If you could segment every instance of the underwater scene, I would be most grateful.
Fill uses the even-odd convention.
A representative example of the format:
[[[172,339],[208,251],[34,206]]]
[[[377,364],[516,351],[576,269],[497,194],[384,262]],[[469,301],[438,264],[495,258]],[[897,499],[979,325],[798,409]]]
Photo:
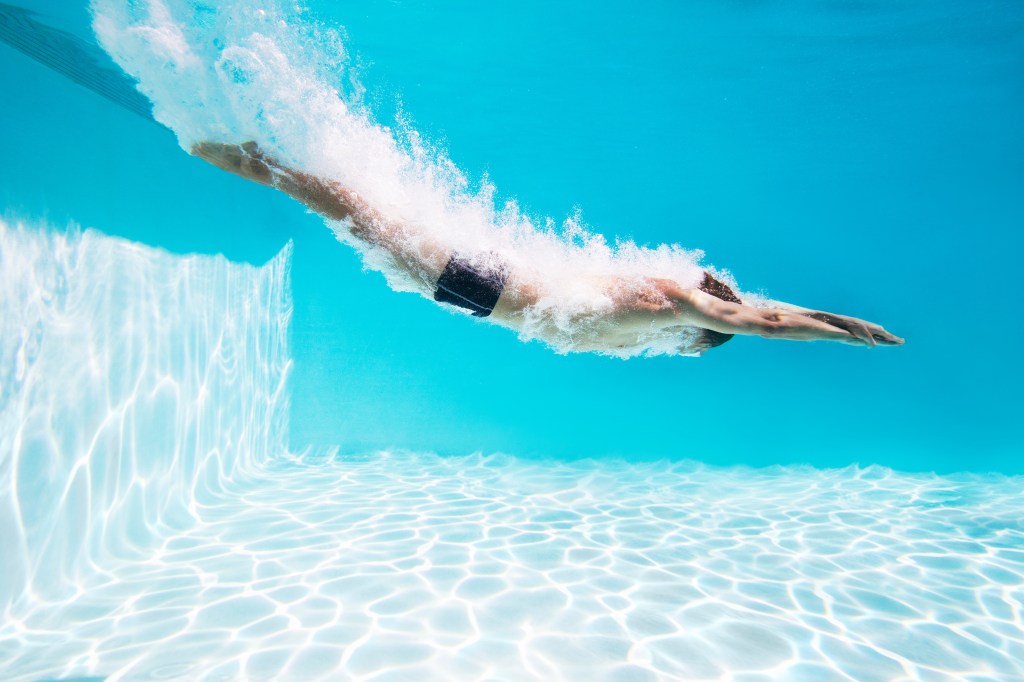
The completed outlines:
[[[0,680],[13,682],[175,680],[1024,681],[1024,460],[1018,296],[1024,288],[1024,6],[1017,2],[525,3],[232,0],[0,1],[0,150]]]

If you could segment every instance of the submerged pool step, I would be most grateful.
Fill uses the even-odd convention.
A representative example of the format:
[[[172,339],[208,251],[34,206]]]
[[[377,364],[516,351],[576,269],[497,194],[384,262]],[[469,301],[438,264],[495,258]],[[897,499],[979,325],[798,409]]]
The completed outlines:
[[[36,13],[21,7],[0,2],[0,40],[17,50],[66,77],[77,84],[87,88],[133,113],[152,121],[152,106],[145,96],[137,91],[132,80],[120,70],[99,47],[75,35],[40,22]]]

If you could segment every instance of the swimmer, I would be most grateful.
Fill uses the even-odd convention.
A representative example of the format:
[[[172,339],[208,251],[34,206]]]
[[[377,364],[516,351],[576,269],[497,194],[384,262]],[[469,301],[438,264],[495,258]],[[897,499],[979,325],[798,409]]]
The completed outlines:
[[[287,168],[265,155],[253,141],[239,145],[203,142],[194,146],[191,153],[226,171],[282,191],[328,219],[347,222],[353,237],[385,250],[396,267],[405,273],[418,288],[438,301],[465,308],[475,316],[488,317],[505,326],[518,327],[526,310],[540,300],[543,284],[507,267],[496,254],[454,254],[442,244],[428,242],[404,225],[366,204],[355,192],[335,182]],[[594,282],[613,302],[605,324],[590,338],[578,339],[575,349],[613,352],[636,342],[639,335],[652,330],[698,330],[696,337],[679,350],[686,354],[700,354],[729,340],[734,335],[754,335],[768,338],[806,341],[825,340],[869,347],[902,345],[905,341],[878,325],[852,317],[803,308],[774,300],[765,308],[746,304],[726,285],[707,272],[697,287],[683,287],[673,280],[651,277],[632,282],[614,275]]]

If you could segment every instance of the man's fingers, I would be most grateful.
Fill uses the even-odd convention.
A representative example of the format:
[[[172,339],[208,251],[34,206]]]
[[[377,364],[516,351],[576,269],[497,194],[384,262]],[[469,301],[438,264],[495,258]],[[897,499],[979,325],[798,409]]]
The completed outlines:
[[[872,333],[868,328],[867,325],[859,321],[852,321],[850,327],[850,331],[868,347],[873,347],[877,344]]]
[[[894,335],[879,325],[867,323],[867,327],[872,337],[876,343],[887,345],[900,345],[903,343],[903,339]]]
[[[901,337],[899,337],[883,329],[873,333],[873,336],[877,342],[886,345],[901,345],[906,341]]]

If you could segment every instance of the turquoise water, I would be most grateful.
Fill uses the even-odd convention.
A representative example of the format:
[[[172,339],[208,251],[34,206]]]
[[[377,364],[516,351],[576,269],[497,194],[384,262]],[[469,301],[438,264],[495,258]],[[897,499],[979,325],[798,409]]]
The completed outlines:
[[[739,5],[587,10],[528,5],[510,8],[375,3],[313,8],[303,19],[346,28],[345,44],[376,120],[392,125],[397,106],[431,145],[441,146],[476,187],[486,174],[501,201],[514,198],[528,214],[560,222],[578,208],[591,230],[648,244],[672,242],[706,251],[708,262],[731,271],[745,290],[879,321],[908,339],[907,347],[885,352],[740,339],[698,361],[666,357],[628,363],[585,355],[559,356],[498,329],[446,314],[412,296],[394,296],[325,230],[290,202],[186,158],[168,133],[145,126],[8,50],[3,86],[20,97],[1,113],[5,130],[20,132],[6,141],[2,188],[8,212],[84,224],[180,253],[217,253],[259,264],[295,238],[292,446],[335,446],[354,452],[383,447],[427,448],[451,454],[480,449],[541,456],[691,457],[715,463],[880,463],[908,470],[1020,472],[1020,364],[1014,352],[1022,323],[1003,307],[1022,282],[1016,259],[1024,216],[1022,152],[1021,13],[1019,4],[908,3],[895,7],[792,3],[759,7]],[[67,24],[87,26],[86,12],[68,10]]]
[[[1019,3],[828,3],[627,5],[312,3],[302,14],[270,3],[95,0],[97,39],[139,82],[165,128],[134,116],[2,45],[0,204],[0,535],[4,543],[0,678],[30,681],[88,675],[122,679],[1024,679],[1024,536],[1021,529],[1020,318],[1013,313],[1024,212],[1024,10]],[[700,358],[569,355],[394,290],[318,218],[286,199],[188,157],[181,147],[209,138],[257,139],[284,159],[337,177],[413,216],[426,216],[452,241],[499,232],[548,269],[575,266],[543,233],[570,220],[595,235],[701,250],[745,291],[876,320],[907,339],[906,347],[875,350],[741,338]],[[49,23],[95,40],[88,9],[29,3]],[[688,257],[623,249],[641,261],[686,271]],[[587,257],[612,258],[592,243]]]

